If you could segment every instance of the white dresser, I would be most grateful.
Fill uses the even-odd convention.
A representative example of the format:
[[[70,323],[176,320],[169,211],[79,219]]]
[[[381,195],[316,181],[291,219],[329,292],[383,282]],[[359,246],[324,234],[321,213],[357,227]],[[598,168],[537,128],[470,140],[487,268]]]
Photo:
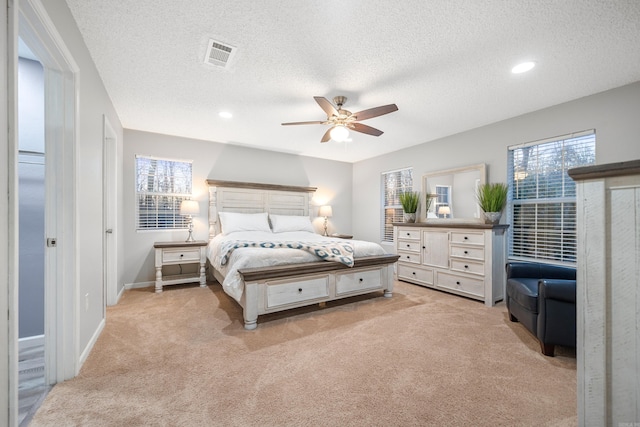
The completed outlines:
[[[577,193],[577,307],[577,384],[578,424],[593,426],[640,426],[640,160],[612,164],[577,168],[569,170],[569,175],[576,181]]]
[[[444,221],[423,223],[394,223],[394,235],[399,258],[397,266],[397,279],[404,281],[453,293],[484,301],[487,306],[492,306],[498,301],[504,299],[505,285],[506,241],[506,231],[509,225],[494,225],[478,223],[453,223]]]

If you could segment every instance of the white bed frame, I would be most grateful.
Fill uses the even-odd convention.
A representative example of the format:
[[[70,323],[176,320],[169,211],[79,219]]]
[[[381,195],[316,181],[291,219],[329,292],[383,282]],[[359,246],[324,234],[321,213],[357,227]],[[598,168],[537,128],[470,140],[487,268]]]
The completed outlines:
[[[249,330],[256,328],[258,315],[266,314],[367,293],[382,291],[385,297],[391,297],[393,289],[393,265],[399,257],[393,254],[356,258],[353,267],[350,268],[340,263],[322,261],[282,266],[240,269],[239,273],[244,282],[244,290],[239,304],[243,307],[244,327]],[[261,213],[266,212],[273,214],[311,216],[311,198],[317,188],[212,180],[206,180],[209,187],[209,239],[221,232],[217,212]],[[220,283],[225,279],[218,271],[211,267],[212,276]]]

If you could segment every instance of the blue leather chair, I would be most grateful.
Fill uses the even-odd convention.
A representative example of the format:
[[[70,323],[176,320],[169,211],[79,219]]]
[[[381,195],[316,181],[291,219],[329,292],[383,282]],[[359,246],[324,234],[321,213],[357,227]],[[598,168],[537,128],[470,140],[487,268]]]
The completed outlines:
[[[542,354],[553,357],[555,345],[576,347],[576,268],[529,262],[511,262],[506,265],[507,280],[506,289],[506,303],[510,320],[514,322],[520,321],[531,333],[535,335],[540,343]]]

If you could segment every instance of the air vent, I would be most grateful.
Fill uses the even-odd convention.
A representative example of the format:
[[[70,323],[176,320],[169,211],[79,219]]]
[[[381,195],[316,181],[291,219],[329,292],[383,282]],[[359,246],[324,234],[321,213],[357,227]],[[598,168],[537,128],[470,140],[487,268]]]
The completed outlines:
[[[229,64],[236,52],[236,48],[216,40],[210,39],[209,41],[204,63],[224,68],[228,68]]]

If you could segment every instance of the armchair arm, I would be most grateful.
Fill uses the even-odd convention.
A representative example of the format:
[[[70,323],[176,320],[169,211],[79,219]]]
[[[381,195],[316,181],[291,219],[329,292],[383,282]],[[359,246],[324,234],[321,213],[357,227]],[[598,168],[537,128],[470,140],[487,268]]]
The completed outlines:
[[[538,282],[538,295],[540,300],[551,299],[576,304],[576,280],[558,279],[540,279]]]
[[[525,262],[509,262],[506,266],[507,279],[512,278],[540,278],[540,271],[539,264],[535,263]]]

